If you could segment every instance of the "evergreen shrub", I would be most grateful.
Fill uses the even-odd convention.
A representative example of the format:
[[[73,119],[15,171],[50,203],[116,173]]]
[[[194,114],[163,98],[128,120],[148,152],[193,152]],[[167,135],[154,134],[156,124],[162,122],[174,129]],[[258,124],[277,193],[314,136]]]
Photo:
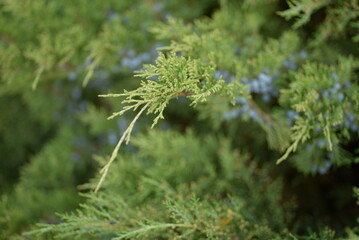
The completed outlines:
[[[302,240],[359,239],[358,213],[359,185],[358,165],[359,159],[359,3],[355,0],[221,0],[143,0],[101,1],[1,0],[0,5],[0,150],[0,239],[285,239]]]

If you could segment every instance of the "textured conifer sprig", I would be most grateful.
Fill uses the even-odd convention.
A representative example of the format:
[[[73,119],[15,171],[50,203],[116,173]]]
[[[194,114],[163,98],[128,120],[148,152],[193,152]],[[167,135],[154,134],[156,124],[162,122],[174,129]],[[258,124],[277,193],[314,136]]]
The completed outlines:
[[[350,138],[348,128],[357,126],[352,123],[345,124],[347,116],[351,116],[356,119],[355,115],[351,114],[351,111],[357,112],[358,106],[357,102],[358,96],[358,85],[349,83],[355,64],[351,59],[347,59],[341,58],[338,65],[331,66],[323,64],[309,63],[304,65],[302,70],[298,71],[293,77],[293,81],[288,89],[282,90],[281,100],[282,104],[287,103],[291,104],[295,111],[302,114],[295,117],[295,124],[292,128],[292,144],[281,158],[277,160],[277,163],[284,161],[291,152],[295,152],[299,143],[303,143],[312,137],[314,132],[322,132],[327,142],[327,150],[332,152],[334,143],[339,141],[340,138]]]
[[[159,56],[154,65],[149,64],[144,66],[143,70],[137,72],[136,76],[146,79],[141,81],[141,86],[135,90],[129,91],[125,91],[121,94],[114,94],[100,95],[100,97],[125,97],[121,104],[126,104],[121,111],[113,113],[108,119],[123,115],[126,112],[130,110],[135,111],[140,108],[138,113],[123,134],[116,146],[107,164],[102,168],[100,180],[95,190],[96,193],[102,184],[108,172],[110,166],[115,159],[121,146],[124,141],[129,142],[132,131],[135,124],[138,119],[143,113],[157,115],[154,119],[151,127],[155,126],[159,120],[164,118],[163,112],[170,100],[179,96],[187,96],[191,102],[190,105],[194,106],[201,102],[205,102],[209,96],[215,93],[227,98],[230,102],[234,103],[234,98],[240,94],[245,95],[245,86],[235,82],[227,84],[224,80],[215,78],[214,74],[215,70],[215,64],[209,60],[205,62],[201,60],[188,58],[171,53],[167,54],[159,53]]]

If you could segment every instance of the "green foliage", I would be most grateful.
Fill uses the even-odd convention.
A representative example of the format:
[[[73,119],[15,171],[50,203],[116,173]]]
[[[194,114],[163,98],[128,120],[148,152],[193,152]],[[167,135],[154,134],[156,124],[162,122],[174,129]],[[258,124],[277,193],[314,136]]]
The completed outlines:
[[[17,231],[24,225],[32,223],[43,217],[52,222],[57,222],[55,216],[44,216],[45,213],[56,211],[61,211],[76,206],[78,199],[75,186],[74,187],[75,180],[73,176],[74,167],[74,163],[69,163],[62,166],[62,162],[70,158],[71,150],[71,141],[74,136],[70,133],[68,129],[64,129],[57,138],[52,141],[34,157],[28,165],[22,168],[20,180],[13,192],[3,195],[1,201],[1,237],[5,239],[8,234]]]
[[[320,129],[328,142],[327,147],[329,151],[333,151],[333,145],[338,143],[342,138],[350,138],[349,129],[344,127],[344,115],[350,113],[359,111],[358,98],[358,86],[355,85],[340,92],[331,91],[332,87],[344,85],[346,80],[351,78],[351,73],[355,67],[350,59],[339,59],[340,63],[339,66],[331,66],[315,64],[307,64],[303,66],[303,70],[296,73],[293,77],[293,81],[288,89],[282,90],[281,102],[290,104],[294,108],[296,112],[304,114],[302,116],[298,116],[294,125],[292,138],[294,143],[290,146],[285,154],[278,162],[280,162],[286,158],[291,151],[295,151],[299,143],[307,141],[316,129]],[[341,93],[344,99],[344,101],[341,97]]]
[[[297,28],[309,22],[310,20],[311,15],[317,11],[321,8],[327,5],[329,5],[330,1],[325,0],[319,1],[297,0],[293,0],[295,1],[287,1],[290,8],[282,12],[279,14],[287,19],[290,19],[296,17],[298,18],[293,26],[293,27]]]
[[[352,36],[353,41],[358,42],[359,38],[359,24],[358,20],[359,12],[359,6],[357,0],[341,0],[337,1],[321,0],[312,1],[310,0],[288,0],[289,9],[279,12],[279,14],[287,19],[297,18],[293,26],[295,29],[309,23],[312,15],[319,11],[325,11],[325,16],[317,31],[313,40],[313,44],[318,44],[330,38],[338,39],[348,33]]]
[[[358,75],[358,5],[356,1],[315,1],[299,0],[233,1],[229,0],[167,1],[85,1],[5,0],[0,3],[0,107],[5,114],[0,114],[0,188],[0,230],[2,239],[301,239],[358,239],[358,207],[353,196],[353,187],[358,185],[359,96]]]
[[[122,111],[114,113],[109,119],[122,115],[127,111],[141,109],[122,136],[111,157],[107,164],[102,168],[103,175],[95,191],[97,192],[105,178],[109,167],[114,160],[121,145],[124,140],[128,143],[130,139],[131,133],[135,123],[144,110],[149,114],[153,113],[157,115],[153,122],[152,127],[156,125],[159,119],[163,119],[163,111],[171,99],[180,96],[188,96],[191,102],[190,104],[195,106],[197,104],[206,101],[208,96],[218,92],[221,96],[229,98],[230,101],[234,103],[234,96],[240,94],[244,94],[244,87],[239,84],[231,84],[225,85],[225,81],[221,80],[217,81],[214,77],[214,66],[210,63],[203,63],[182,57],[178,57],[174,54],[167,56],[161,53],[156,61],[156,65],[147,65],[143,71],[139,71],[136,76],[145,78],[147,81],[143,81],[140,87],[132,91],[119,94],[99,95],[103,97],[117,97],[124,96],[127,98],[121,103],[128,104]],[[150,79],[155,77],[155,81]]]
[[[281,234],[274,233],[282,229],[286,222],[291,219],[290,202],[281,198],[282,186],[281,180],[270,177],[265,169],[260,169],[254,162],[250,162],[247,154],[241,154],[237,151],[232,151],[228,141],[222,138],[218,139],[210,136],[205,137],[204,141],[196,138],[192,132],[188,132],[184,135],[171,131],[165,132],[151,131],[147,134],[139,136],[133,139],[134,146],[138,149],[138,153],[134,155],[123,155],[120,161],[116,161],[110,169],[108,178],[103,185],[104,190],[97,194],[92,193],[84,195],[87,200],[78,212],[70,215],[66,214],[60,216],[64,222],[57,225],[40,225],[40,229],[30,234],[55,233],[56,237],[65,238],[76,235],[82,239],[95,239],[101,236],[111,237],[115,239],[124,239],[134,237],[141,237],[152,239],[160,237],[194,239],[226,239],[238,236],[248,239],[261,238],[265,236],[280,239]],[[174,160],[179,161],[175,169],[171,168]],[[154,143],[157,147],[157,151],[151,150]],[[163,151],[168,148],[172,151]],[[202,196],[200,200],[197,196]]]

